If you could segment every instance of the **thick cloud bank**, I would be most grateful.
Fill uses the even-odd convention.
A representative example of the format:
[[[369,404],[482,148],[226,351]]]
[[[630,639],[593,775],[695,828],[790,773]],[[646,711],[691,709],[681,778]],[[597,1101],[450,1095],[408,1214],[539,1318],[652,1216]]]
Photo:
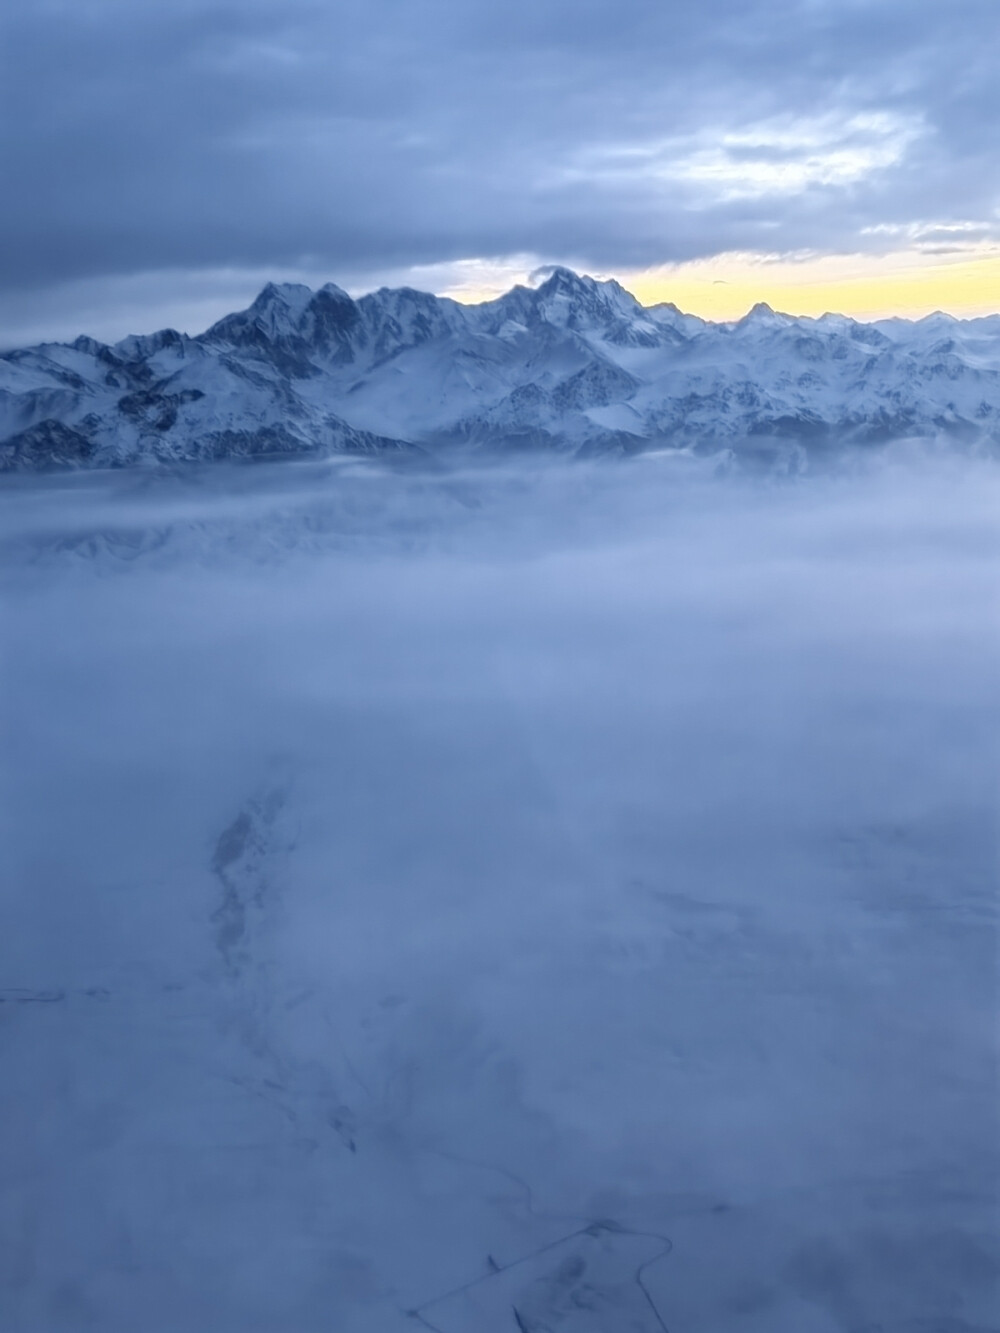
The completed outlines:
[[[68,333],[82,314],[90,330],[126,317],[133,298],[195,323],[206,283],[247,294],[256,280],[231,275],[294,269],[376,287],[388,271],[461,260],[532,255],[617,272],[730,251],[773,253],[885,251],[921,238],[936,247],[998,240],[996,50],[1000,25],[995,0],[864,0],[705,0],[696,6],[663,0],[510,0],[502,6],[478,0],[342,0],[336,5],[309,0],[13,1],[0,12],[4,134],[0,134],[0,292],[13,301],[0,335],[13,342],[41,321]]]
[[[997,469],[985,464],[904,460],[866,475],[764,484],[701,474],[685,459],[644,457],[627,464],[433,474],[344,463],[253,467],[179,479],[130,475],[8,480],[4,490],[2,872],[5,925],[0,942],[0,1326],[15,1333],[320,1331],[788,1333],[994,1329],[997,1286]]]

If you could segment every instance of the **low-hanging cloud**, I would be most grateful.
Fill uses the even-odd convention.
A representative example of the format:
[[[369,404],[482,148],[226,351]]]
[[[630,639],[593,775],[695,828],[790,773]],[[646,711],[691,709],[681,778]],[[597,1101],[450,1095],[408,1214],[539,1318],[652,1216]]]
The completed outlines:
[[[427,471],[344,462],[221,469],[178,476],[101,475],[13,481],[3,496],[4,566],[2,1058],[5,1074],[0,1205],[0,1324],[21,1329],[336,1328],[382,1333],[423,1322],[446,1333],[498,1333],[521,1326],[711,1328],[715,1333],[947,1321],[959,1300],[968,1327],[987,1327],[995,1288],[997,539],[995,464],[945,457],[887,459],[859,472],[787,481],[714,475],[711,464],[662,455],[616,464]]]

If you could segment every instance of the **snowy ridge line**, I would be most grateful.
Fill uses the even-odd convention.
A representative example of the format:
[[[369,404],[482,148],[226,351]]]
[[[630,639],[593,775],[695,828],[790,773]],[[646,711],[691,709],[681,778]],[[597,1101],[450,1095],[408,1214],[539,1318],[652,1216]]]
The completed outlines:
[[[47,344],[0,354],[0,472],[329,454],[419,459],[440,451],[553,450],[569,455],[622,454],[663,447],[742,451],[752,456],[807,458],[849,445],[874,446],[894,440],[944,438],[966,447],[994,449],[1000,444],[1000,315],[964,321],[939,313],[915,322],[894,319],[865,324],[843,316],[792,317],[758,304],[742,320],[715,324],[681,312],[669,302],[645,308],[618,284],[557,269],[537,289],[518,288],[474,307],[409,289],[383,289],[354,301],[342,288],[268,284],[248,309],[227,316],[196,338],[168,330],[107,345],[84,336],[69,344]]]

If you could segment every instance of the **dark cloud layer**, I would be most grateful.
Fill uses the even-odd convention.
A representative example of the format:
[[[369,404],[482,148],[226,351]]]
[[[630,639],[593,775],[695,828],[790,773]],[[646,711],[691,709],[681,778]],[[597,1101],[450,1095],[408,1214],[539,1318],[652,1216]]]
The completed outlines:
[[[991,0],[964,0],[948,6],[917,0],[709,0],[697,6],[662,0],[513,0],[502,6],[471,0],[217,1],[11,0],[0,14],[2,77],[0,287],[20,294],[75,280],[149,271],[310,266],[343,278],[376,268],[525,253],[606,269],[659,263],[734,249],[850,249],[889,244],[912,223],[972,223],[981,235],[997,234],[1000,8]]]

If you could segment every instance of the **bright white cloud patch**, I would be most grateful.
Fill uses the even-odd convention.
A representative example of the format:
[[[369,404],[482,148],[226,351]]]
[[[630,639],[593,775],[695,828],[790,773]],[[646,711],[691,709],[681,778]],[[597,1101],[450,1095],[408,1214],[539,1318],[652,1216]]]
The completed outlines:
[[[883,112],[854,115],[846,118],[831,115],[814,119],[765,121],[741,130],[702,131],[691,137],[601,147],[587,151],[575,173],[578,179],[594,174],[627,183],[648,180],[670,185],[687,184],[696,187],[697,195],[705,203],[801,193],[813,186],[849,186],[901,163],[910,145],[926,131],[918,120]]]

